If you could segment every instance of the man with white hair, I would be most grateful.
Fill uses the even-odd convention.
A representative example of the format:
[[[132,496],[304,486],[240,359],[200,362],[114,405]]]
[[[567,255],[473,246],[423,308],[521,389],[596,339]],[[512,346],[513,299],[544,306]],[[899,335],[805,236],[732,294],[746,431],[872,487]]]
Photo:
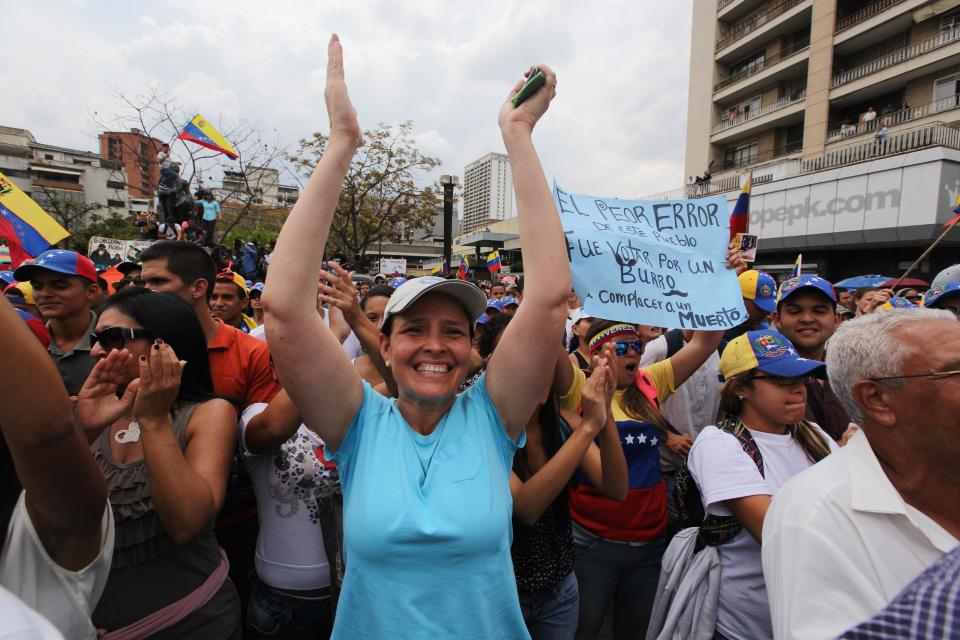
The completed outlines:
[[[827,345],[827,365],[832,389],[860,429],[841,450],[788,481],[774,499],[764,521],[762,540],[763,568],[770,601],[774,633],[778,639],[834,638],[881,610],[917,575],[959,544],[960,532],[960,363],[960,324],[947,311],[907,309],[863,316],[840,326]]]

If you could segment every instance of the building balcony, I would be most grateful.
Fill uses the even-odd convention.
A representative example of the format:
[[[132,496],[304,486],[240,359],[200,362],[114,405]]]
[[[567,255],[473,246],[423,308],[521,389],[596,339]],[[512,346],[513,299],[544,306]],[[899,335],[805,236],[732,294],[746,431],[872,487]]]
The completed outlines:
[[[752,12],[759,6],[763,4],[766,0],[718,0],[717,5],[717,19],[728,22],[732,22]]]
[[[877,1],[852,14],[837,20],[835,28],[835,33],[840,33],[861,23],[885,11],[895,5],[903,3],[906,0],[877,0]]]
[[[788,157],[794,154],[781,152],[779,157],[772,157],[764,161],[759,154],[738,166],[718,172],[706,185],[682,187],[648,196],[642,199],[676,199],[686,197],[700,197],[728,192],[740,189],[748,169],[752,169],[754,185],[790,178],[815,172],[836,169],[860,163],[936,147],[943,147],[960,151],[960,129],[938,122],[892,133],[880,140],[874,139],[854,143],[806,157]],[[800,151],[802,144],[795,144],[796,153]]]
[[[715,47],[718,59],[726,59],[736,54],[739,48],[732,46],[740,41],[756,34],[762,33],[767,36],[776,34],[779,27],[786,33],[802,26],[805,21],[801,19],[799,14],[805,9],[809,9],[812,5],[812,0],[776,0],[768,3],[732,24],[717,40]],[[749,45],[749,41],[744,44]]]
[[[861,136],[875,134],[876,128],[881,124],[891,127],[915,122],[924,118],[932,117],[943,118],[948,111],[953,111],[960,108],[960,93],[945,97],[924,105],[903,109],[884,115],[878,115],[876,119],[867,123],[861,123],[857,125],[846,125],[828,132],[827,142],[831,143],[855,138]],[[956,115],[960,118],[960,112]]]
[[[790,77],[799,75],[797,67],[801,64],[805,64],[809,56],[809,40],[804,40],[782,50],[778,53],[763,59],[763,61],[731,74],[719,80],[714,86],[714,101],[727,101],[739,95],[748,93],[751,87],[760,82],[770,83]]]
[[[946,48],[960,41],[960,28],[955,28],[922,41],[878,56],[871,60],[836,74],[833,77],[831,85],[834,89],[870,75],[910,62],[910,70],[916,70],[928,64],[936,62],[957,53],[960,47],[951,47],[948,51]]]
[[[716,123],[711,130],[711,135],[729,131],[731,135],[737,135],[757,126],[770,127],[773,123],[773,119],[764,117],[785,110],[789,107],[803,103],[805,99],[805,90],[793,96],[786,96],[772,103],[741,116],[729,118]],[[803,112],[801,107],[779,115],[789,115],[796,111]],[[711,142],[718,142],[718,140],[712,137]]]

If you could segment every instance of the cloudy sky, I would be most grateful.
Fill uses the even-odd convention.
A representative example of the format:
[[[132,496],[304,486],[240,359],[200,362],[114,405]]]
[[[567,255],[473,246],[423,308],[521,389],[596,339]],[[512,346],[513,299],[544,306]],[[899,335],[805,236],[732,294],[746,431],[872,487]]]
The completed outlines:
[[[569,190],[607,196],[636,197],[681,186],[688,74],[691,0],[613,0],[589,3],[560,0],[489,0],[471,3],[436,0],[326,2],[153,0],[149,2],[78,0],[10,3],[4,10],[6,63],[0,69],[0,124],[29,129],[43,143],[94,150],[97,146],[94,114],[104,121],[124,109],[113,92],[135,95],[151,85],[161,88],[185,111],[198,111],[214,122],[243,119],[277,131],[281,141],[292,148],[298,138],[327,127],[323,101],[327,38],[336,30],[344,44],[348,84],[363,126],[413,119],[420,149],[443,160],[442,172],[461,175],[465,164],[490,151],[503,151],[496,120],[498,108],[510,86],[531,63],[545,62],[558,71],[558,97],[534,136],[548,174]]]

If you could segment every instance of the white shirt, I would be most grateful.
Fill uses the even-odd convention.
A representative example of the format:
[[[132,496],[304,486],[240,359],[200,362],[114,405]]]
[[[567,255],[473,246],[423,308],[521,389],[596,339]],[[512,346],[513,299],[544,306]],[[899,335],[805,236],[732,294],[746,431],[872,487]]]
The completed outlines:
[[[5,543],[0,554],[0,585],[10,590],[29,606],[44,616],[69,640],[93,640],[97,637],[90,616],[101,596],[109,574],[114,546],[114,524],[112,510],[106,504],[102,525],[102,544],[99,555],[86,567],[78,571],[70,571],[59,566],[49,557],[36,532],[25,505],[25,492],[22,492],[11,519]]]
[[[836,637],[847,629],[875,615],[915,577],[958,544],[957,540],[927,516],[906,504],[884,473],[863,431],[858,431],[840,451],[786,484],[774,500],[764,520],[762,557],[776,638],[812,640]]]
[[[688,467],[700,490],[705,512],[723,516],[733,515],[721,502],[731,499],[755,495],[775,495],[786,481],[813,464],[790,434],[781,435],[749,430],[763,457],[764,471],[763,476],[735,437],[708,425],[697,438],[689,454]],[[767,596],[761,562],[760,546],[747,530],[743,529],[729,542],[717,547],[720,563],[720,595],[717,614],[717,629],[730,640],[751,640],[773,637]],[[836,446],[831,438],[815,427],[832,451]]]
[[[680,433],[695,439],[704,428],[716,422],[720,401],[720,391],[722,384],[719,379],[718,369],[720,357],[715,349],[708,358],[661,406],[661,413]],[[661,336],[646,344],[641,360],[641,368],[666,359],[668,350],[666,336]],[[661,465],[664,471],[673,471],[682,460],[665,446],[660,447]]]
[[[349,358],[354,360],[364,354],[363,347],[352,329],[342,343],[342,347]],[[265,330],[265,323],[256,327],[250,331],[249,335],[262,340],[266,341]],[[323,320],[329,327],[329,315],[324,313]]]
[[[276,450],[262,455],[253,454],[246,448],[245,431],[250,421],[268,406],[264,403],[255,403],[244,409],[239,426],[239,436],[247,470],[252,480],[257,502],[260,528],[256,544],[255,565],[258,577],[270,586],[283,589],[308,590],[330,586],[330,573],[319,519],[317,500],[338,490],[338,476],[335,466],[322,459],[323,441],[304,425]]]
[[[63,636],[49,621],[31,609],[14,595],[0,586],[0,620],[2,624],[0,628],[0,640],[63,640]]]
[[[162,239],[175,240],[181,232],[181,226],[177,223],[161,223],[158,227],[158,234]]]

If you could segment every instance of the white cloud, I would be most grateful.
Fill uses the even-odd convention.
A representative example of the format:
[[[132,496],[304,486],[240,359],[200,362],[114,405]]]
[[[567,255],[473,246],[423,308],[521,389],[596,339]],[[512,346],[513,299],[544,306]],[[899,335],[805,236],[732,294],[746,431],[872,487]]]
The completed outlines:
[[[465,164],[487,152],[503,150],[495,118],[501,101],[525,67],[538,62],[550,64],[559,74],[558,96],[535,136],[547,173],[573,191],[634,198],[681,185],[689,50],[691,1],[615,0],[590,4],[541,0],[492,0],[482,4],[419,0],[408,2],[307,3],[292,0],[209,2],[159,0],[149,3],[86,3],[64,0],[59,3],[17,3],[7,9],[5,22],[12,25],[43,25],[43,29],[8,29],[5,50],[19,53],[0,69],[0,80],[7,89],[0,97],[1,124],[27,128],[46,143],[94,149],[97,131],[89,116],[96,111],[102,118],[121,109],[110,88],[132,94],[154,84],[173,97],[185,111],[197,110],[215,121],[243,119],[277,131],[288,145],[326,125],[323,96],[326,43],[330,32],[337,31],[344,42],[348,82],[364,126],[413,119],[422,150],[443,160],[442,173],[461,173]]]

